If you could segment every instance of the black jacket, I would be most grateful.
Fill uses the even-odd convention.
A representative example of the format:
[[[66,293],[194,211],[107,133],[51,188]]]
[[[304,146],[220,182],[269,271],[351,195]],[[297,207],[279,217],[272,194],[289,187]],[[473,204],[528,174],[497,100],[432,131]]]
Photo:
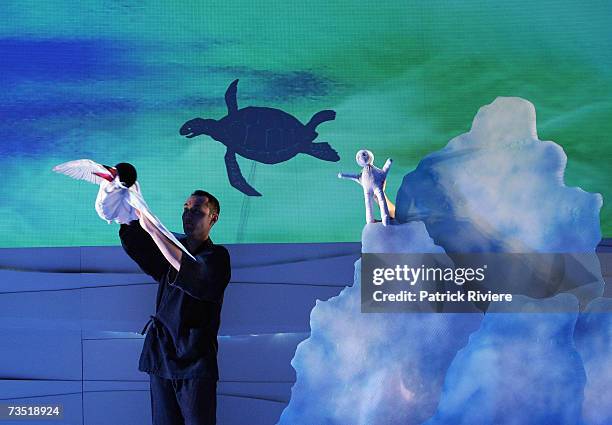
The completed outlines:
[[[156,302],[156,313],[142,330],[147,332],[139,362],[139,370],[167,378],[204,378],[218,380],[217,352],[218,348],[217,337],[224,292],[230,280],[231,274],[230,258],[228,252],[223,246],[214,244],[209,238],[192,252],[197,262],[183,254],[179,273],[172,267],[161,253],[151,237],[136,220],[127,225],[122,223],[119,233],[122,245],[127,254],[148,274],[159,283]]]

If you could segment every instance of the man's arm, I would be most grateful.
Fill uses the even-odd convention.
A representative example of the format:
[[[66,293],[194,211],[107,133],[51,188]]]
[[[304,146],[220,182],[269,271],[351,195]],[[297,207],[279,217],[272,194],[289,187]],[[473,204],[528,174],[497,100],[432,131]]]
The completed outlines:
[[[169,285],[177,287],[196,299],[212,302],[220,302],[223,296],[224,291],[231,278],[231,269],[229,253],[224,247],[218,246],[211,252],[204,253],[197,256],[195,261],[186,255],[167,238],[145,217],[137,210],[141,226],[147,231],[167,261],[177,272]]]
[[[139,217],[141,226],[150,236],[165,259],[175,270],[179,271],[181,265],[182,253],[181,249],[179,248],[164,235],[160,231],[157,227],[150,222],[146,217],[137,210],[135,210],[138,217]]]
[[[164,257],[149,234],[141,227],[138,220],[134,220],[127,224],[121,224],[119,234],[122,246],[125,252],[137,263],[141,270],[159,282],[167,272],[170,265]]]
[[[169,284],[173,286],[177,287],[193,297],[200,300],[218,303],[222,300],[224,291],[228,284],[231,278],[231,272],[230,257],[228,252],[223,246],[215,246],[213,252],[207,252],[197,255],[195,261],[187,256],[183,256],[179,270],[175,277]]]

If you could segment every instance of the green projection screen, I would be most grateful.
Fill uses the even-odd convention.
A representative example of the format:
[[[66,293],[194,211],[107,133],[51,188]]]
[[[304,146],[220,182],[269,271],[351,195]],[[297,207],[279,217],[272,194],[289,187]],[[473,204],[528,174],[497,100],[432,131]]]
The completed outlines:
[[[444,146],[452,138],[467,131],[478,108],[501,96],[521,96],[536,105],[539,138],[560,143],[569,157],[565,183],[604,195],[601,223],[603,236],[612,236],[611,173],[612,6],[607,2],[469,2],[403,1],[367,5],[356,2],[245,2],[10,1],[0,4],[0,87],[1,247],[118,245],[117,227],[100,220],[93,207],[97,188],[52,172],[53,165],[86,157],[108,165],[126,161],[136,165],[143,194],[155,214],[172,230],[181,231],[180,215],[184,199],[196,188],[214,193],[221,202],[221,217],[212,234],[217,243],[358,241],[363,224],[363,196],[358,185],[335,178],[338,172],[358,172],[354,153],[364,147],[374,152],[378,167],[390,156],[394,161],[386,191],[392,201],[402,180],[425,155]],[[276,164],[237,157],[243,176],[262,196],[247,196],[229,184],[224,158],[228,147],[206,135],[188,138],[178,133],[183,124],[194,117],[220,119],[228,114],[224,91],[237,78],[237,108],[252,106],[281,109],[305,124],[320,110],[335,110],[336,118],[318,125],[316,142],[326,142],[339,154],[339,162],[327,161],[302,153]]]

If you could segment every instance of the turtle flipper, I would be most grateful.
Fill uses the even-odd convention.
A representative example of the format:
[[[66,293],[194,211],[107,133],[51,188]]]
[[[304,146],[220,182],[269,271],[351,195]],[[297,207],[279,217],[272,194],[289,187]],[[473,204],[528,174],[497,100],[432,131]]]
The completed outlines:
[[[236,95],[237,97],[237,86],[239,79],[236,79],[229,85],[226,91],[225,96],[225,100],[228,110],[228,115],[235,113],[238,109]]]
[[[317,126],[323,122],[328,121],[334,120],[336,115],[335,111],[331,110],[325,110],[315,113],[310,120],[306,125],[306,127],[314,131]]]
[[[263,196],[251,186],[249,184],[245,179],[241,172],[239,165],[236,159],[235,152],[228,150],[225,156],[225,162],[229,181],[231,185],[243,193],[249,196]]]
[[[334,162],[338,162],[340,158],[337,152],[326,142],[320,143],[312,143],[306,147],[306,148],[303,152],[306,154],[310,155],[322,160]]]

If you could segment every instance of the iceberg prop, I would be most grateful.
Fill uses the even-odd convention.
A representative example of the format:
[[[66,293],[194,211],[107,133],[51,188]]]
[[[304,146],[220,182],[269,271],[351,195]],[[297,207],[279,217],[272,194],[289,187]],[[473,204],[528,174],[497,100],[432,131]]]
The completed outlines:
[[[396,219],[403,222],[423,219],[432,238],[448,252],[542,252],[546,253],[593,252],[600,240],[599,212],[603,202],[601,195],[586,192],[579,188],[565,187],[563,177],[567,158],[562,148],[553,142],[537,139],[535,107],[525,99],[499,97],[491,104],[481,108],[474,119],[471,130],[451,140],[446,147],[425,157],[414,171],[405,176],[397,195]]]
[[[603,294],[604,283],[595,249],[601,238],[599,214],[603,201],[601,195],[589,193],[579,188],[565,186],[563,177],[567,159],[563,149],[552,141],[540,141],[537,136],[535,107],[529,101],[519,98],[499,97],[492,103],[481,108],[475,117],[470,131],[452,139],[444,148],[425,157],[414,170],[405,176],[397,195],[396,218],[399,222],[422,220],[433,240],[453,258],[453,253],[541,253],[562,254],[543,262],[541,256],[520,268],[521,273],[527,270],[544,277],[535,287],[531,278],[517,279],[513,292],[539,298],[569,291],[579,298],[581,307]]]
[[[391,423],[396,424],[420,424],[434,413],[438,400],[446,370],[458,349],[466,344],[468,335],[478,328],[483,314],[445,314],[427,313],[401,314],[361,313],[360,282],[360,259],[356,263],[354,285],[346,288],[336,297],[324,302],[317,302],[311,314],[311,337],[299,344],[292,363],[297,375],[290,402],[280,418],[279,424],[287,425],[308,424],[326,424],[331,425]],[[422,222],[399,225],[367,224],[363,232],[363,252],[441,253],[441,248],[433,244]]]
[[[612,312],[612,298],[598,298],[590,303],[583,313],[579,315],[574,334],[575,344],[584,364],[587,380],[584,390],[584,403],[582,407],[584,425],[602,425],[612,423],[612,406],[610,402],[612,398]]]
[[[529,304],[542,304],[536,310],[569,311],[574,309],[574,313],[498,313],[489,311],[485,316],[480,329],[470,336],[469,344],[458,352],[448,371],[441,400],[436,414],[426,425],[450,424],[461,425],[495,424],[499,425],[522,424],[579,424],[580,420],[585,374],[581,359],[574,346],[572,338],[578,311],[578,302],[571,294],[560,294],[552,298],[544,300],[531,300],[525,297],[517,298],[517,302],[524,303],[527,311],[534,309]],[[562,308],[554,304],[563,304]]]
[[[445,253],[455,262],[457,253],[510,253],[565,254],[542,264],[528,263],[536,274],[546,272],[535,293],[539,299],[517,294],[511,305],[491,307],[486,314],[416,313],[360,313],[360,261],[356,262],[354,284],[332,299],[317,303],[311,314],[311,336],[299,345],[292,363],[297,375],[289,405],[283,412],[278,424],[370,425],[375,424],[542,424],[601,424],[610,422],[612,411],[609,407],[612,345],[612,320],[610,300],[599,301],[605,287],[595,249],[600,240],[599,213],[603,202],[600,195],[565,186],[563,179],[566,157],[562,148],[553,142],[538,140],[534,105],[520,98],[499,98],[478,111],[470,131],[451,140],[445,148],[424,158],[415,170],[406,175],[397,195],[396,224],[384,227],[379,224],[367,224],[362,235],[362,253]],[[518,281],[514,293],[530,294]]]

